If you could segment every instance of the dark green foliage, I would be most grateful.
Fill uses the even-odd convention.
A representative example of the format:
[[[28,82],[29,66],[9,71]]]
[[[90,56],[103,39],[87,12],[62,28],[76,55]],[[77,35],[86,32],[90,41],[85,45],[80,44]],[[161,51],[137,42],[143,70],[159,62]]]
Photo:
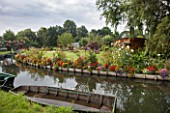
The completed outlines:
[[[103,28],[98,30],[97,33],[98,31],[98,35],[104,36],[108,35],[112,35],[112,32],[109,27],[103,27]]]
[[[33,41],[33,42],[37,40],[37,38],[35,32],[34,32],[30,29],[25,29],[25,30],[18,32],[17,37],[18,38],[22,38],[27,37],[28,39]]]
[[[66,20],[63,25],[64,28],[66,32],[71,33],[74,38],[77,36],[76,29],[76,25],[74,21],[70,20]]]
[[[37,38],[39,39],[37,39],[39,43],[39,45],[43,46],[44,45],[46,44],[46,40],[47,32],[47,28],[43,27],[41,27],[37,32]]]
[[[158,26],[155,33],[148,41],[147,45],[150,55],[155,56],[157,56],[157,54],[161,54],[161,57],[164,58],[169,58],[170,56],[170,16],[168,17],[164,17],[166,18],[162,19],[162,21]]]
[[[27,43],[28,41],[30,46],[34,46],[37,47],[38,46],[38,42],[37,37],[35,32],[34,32],[30,29],[25,29],[25,30],[18,32],[16,36],[17,36],[18,39],[23,39],[23,38],[27,39]]]
[[[12,41],[16,39],[16,37],[13,31],[9,30],[6,30],[6,32],[2,34],[4,35],[2,37],[5,39],[3,40],[10,41],[8,40]]]
[[[106,20],[106,24],[110,24],[109,23],[115,28],[116,31],[118,25],[126,20],[127,22],[127,26],[129,27],[129,31],[133,34],[135,29],[138,31],[138,35],[142,35],[143,34],[143,30],[152,35],[153,35],[155,31],[157,26],[161,21],[161,19],[165,17],[166,16],[170,15],[170,10],[169,6],[170,2],[169,0],[97,0],[96,3],[98,9],[102,11],[102,15]],[[145,29],[144,29],[144,25],[147,28]]]
[[[77,28],[77,34],[76,41],[78,41],[82,38],[87,36],[88,35],[88,31],[85,26],[80,26],[82,27]]]
[[[47,34],[47,39],[46,46],[57,46],[57,41],[58,35],[56,27],[50,27],[49,29],[48,27]]]

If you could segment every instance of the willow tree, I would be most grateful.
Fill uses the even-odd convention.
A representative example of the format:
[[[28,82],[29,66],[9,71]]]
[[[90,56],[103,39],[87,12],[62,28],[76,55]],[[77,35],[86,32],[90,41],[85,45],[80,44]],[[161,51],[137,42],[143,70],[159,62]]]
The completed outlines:
[[[170,14],[170,1],[168,0],[97,0],[96,3],[98,10],[102,11],[102,18],[103,16],[106,20],[106,24],[110,24],[109,23],[115,28],[116,31],[118,25],[121,23],[125,21],[127,24],[131,33],[134,33],[135,28],[139,33],[137,34],[142,34],[143,30],[144,30],[151,35],[152,35],[155,33],[157,25],[160,23],[163,18]]]
[[[124,14],[125,8],[124,4],[125,6],[125,0],[97,0],[96,3],[96,4],[98,8],[98,10],[102,10],[102,12],[103,10],[102,15],[106,20],[105,19],[106,24],[111,24],[111,27],[112,25],[115,29],[115,31],[117,30],[117,26],[123,21],[125,15]]]
[[[157,29],[156,27],[156,31],[155,33],[150,39],[147,44],[150,54],[150,55],[154,56],[158,54],[159,54],[163,55],[160,57],[169,58],[170,58],[170,16],[166,16],[168,17],[163,18],[160,24],[159,23]]]

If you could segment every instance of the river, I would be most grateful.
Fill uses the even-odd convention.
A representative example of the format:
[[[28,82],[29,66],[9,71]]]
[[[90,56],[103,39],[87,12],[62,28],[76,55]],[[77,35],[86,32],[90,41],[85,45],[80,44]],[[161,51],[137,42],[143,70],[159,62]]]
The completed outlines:
[[[57,72],[52,70],[42,69],[18,63],[13,60],[8,59],[8,61],[1,63],[0,67],[0,71],[10,73],[16,75],[14,82],[14,87],[17,87],[21,85],[36,85],[57,87],[64,88],[72,89],[86,92],[90,92],[104,94],[113,95],[117,91],[117,95],[118,99],[117,104],[116,113],[165,113],[170,113],[170,110],[168,110],[168,107],[170,107],[170,82],[141,80],[135,79],[124,78],[116,77],[112,77],[92,75],[92,76],[88,75],[84,75],[71,73],[61,72]]]

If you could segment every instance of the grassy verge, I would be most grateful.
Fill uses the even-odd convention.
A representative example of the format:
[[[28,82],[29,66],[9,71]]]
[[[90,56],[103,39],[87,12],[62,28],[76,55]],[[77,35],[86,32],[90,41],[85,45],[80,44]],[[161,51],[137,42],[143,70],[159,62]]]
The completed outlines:
[[[30,102],[23,96],[21,95],[23,94],[19,94],[19,96],[14,95],[0,90],[0,96],[1,94],[0,98],[1,102],[0,100],[0,112],[3,113],[73,113],[72,108],[61,107],[57,108],[53,106],[45,107],[43,107],[38,104]]]
[[[1,55],[10,53],[12,51],[1,51],[0,54]]]

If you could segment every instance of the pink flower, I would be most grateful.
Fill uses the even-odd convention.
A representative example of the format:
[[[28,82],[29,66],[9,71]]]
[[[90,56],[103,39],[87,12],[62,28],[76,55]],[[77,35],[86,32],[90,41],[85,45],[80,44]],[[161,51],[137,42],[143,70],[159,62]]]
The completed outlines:
[[[99,71],[100,71],[104,68],[102,66],[98,66],[96,69]]]

